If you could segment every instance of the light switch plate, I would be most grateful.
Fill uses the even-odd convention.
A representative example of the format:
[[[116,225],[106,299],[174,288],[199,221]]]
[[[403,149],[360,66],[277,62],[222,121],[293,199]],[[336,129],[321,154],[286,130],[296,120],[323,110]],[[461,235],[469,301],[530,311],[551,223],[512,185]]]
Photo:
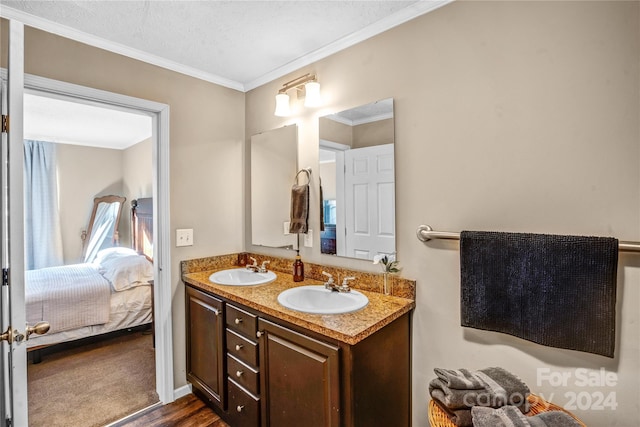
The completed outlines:
[[[304,246],[307,247],[312,247],[313,245],[313,230],[309,229],[305,235],[304,233]]]
[[[176,247],[189,246],[193,246],[193,229],[176,229]]]
[[[288,235],[290,234],[289,229],[290,231],[290,223],[289,221],[285,221],[283,224],[283,231],[284,235]]]

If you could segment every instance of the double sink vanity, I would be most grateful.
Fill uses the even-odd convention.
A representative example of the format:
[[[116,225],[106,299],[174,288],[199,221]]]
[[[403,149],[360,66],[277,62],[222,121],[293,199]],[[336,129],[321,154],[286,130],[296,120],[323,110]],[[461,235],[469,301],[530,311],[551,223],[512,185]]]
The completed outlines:
[[[294,282],[290,273],[292,260],[242,253],[181,262],[182,275],[186,290],[186,316],[187,378],[196,394],[203,398],[231,427],[258,426],[409,426],[411,409],[410,317],[415,297],[415,281],[394,277],[391,295],[381,294],[381,275],[307,264],[307,278],[302,282]],[[332,291],[323,285],[328,281],[322,271],[328,271],[340,285],[344,277],[353,276],[349,292]],[[266,260],[270,270],[261,272],[247,270],[244,266],[249,255]]]

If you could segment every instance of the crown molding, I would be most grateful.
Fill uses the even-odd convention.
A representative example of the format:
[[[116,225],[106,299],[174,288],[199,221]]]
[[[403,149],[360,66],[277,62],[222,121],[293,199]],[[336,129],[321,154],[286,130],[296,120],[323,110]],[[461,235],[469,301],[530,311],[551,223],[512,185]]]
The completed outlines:
[[[202,80],[232,89],[244,92],[245,89],[242,83],[228,79],[188,66],[172,61],[114,42],[110,41],[43,18],[38,17],[10,7],[3,5],[0,9],[0,16],[4,18],[19,21],[26,25],[92,46],[115,53]]]
[[[313,63],[370,38],[422,15],[435,10],[456,0],[421,0],[382,19],[362,29],[344,37],[322,48],[316,50],[295,60],[273,70],[254,80],[244,84],[245,91],[249,91]]]
[[[92,46],[135,59],[192,77],[242,92],[246,92],[270,82],[363,41],[415,18],[449,4],[456,0],[421,0],[364,28],[273,70],[254,80],[244,83],[225,78],[188,66],[172,61],[111,41],[72,28],[4,5],[0,9],[0,17],[20,21],[26,25]]]

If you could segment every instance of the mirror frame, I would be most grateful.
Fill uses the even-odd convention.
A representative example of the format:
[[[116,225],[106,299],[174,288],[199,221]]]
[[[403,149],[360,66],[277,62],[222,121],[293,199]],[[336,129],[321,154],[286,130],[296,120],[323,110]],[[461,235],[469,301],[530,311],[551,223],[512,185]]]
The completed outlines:
[[[118,244],[119,240],[118,229],[120,219],[126,197],[111,195],[94,198],[93,208],[89,223],[87,230],[83,234],[83,245],[82,258],[85,259],[88,244],[91,240],[92,233],[97,210],[100,203],[112,203],[119,202],[120,204],[117,216],[114,224],[113,235],[114,236],[113,241],[114,246]]]

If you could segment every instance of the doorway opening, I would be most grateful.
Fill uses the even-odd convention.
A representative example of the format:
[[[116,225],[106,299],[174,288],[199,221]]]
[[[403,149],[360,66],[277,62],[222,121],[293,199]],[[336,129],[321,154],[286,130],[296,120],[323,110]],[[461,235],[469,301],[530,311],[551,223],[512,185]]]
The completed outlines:
[[[25,295],[27,321],[32,325],[45,320],[51,326],[48,333],[34,336],[27,342],[30,361],[28,365],[29,425],[104,425],[159,402],[155,381],[155,355],[152,336],[154,274],[152,240],[147,254],[135,240],[138,200],[151,200],[153,195],[152,146],[152,118],[147,114],[50,96],[37,91],[26,91],[24,98],[25,180]]]
[[[143,319],[138,321],[143,330],[136,330],[133,325],[118,325],[112,329],[122,331],[107,339],[117,342],[127,341],[129,348],[134,347],[129,337],[124,337],[130,329],[144,340],[155,341],[155,363],[151,363],[151,382],[156,384],[150,392],[156,400],[164,404],[174,401],[171,320],[171,296],[170,283],[171,271],[169,259],[169,199],[168,195],[169,135],[168,131],[169,107],[163,104],[25,74],[25,91],[28,96],[33,95],[56,100],[63,100],[86,106],[100,107],[111,111],[124,112],[146,118],[150,131],[149,137],[129,149],[137,153],[120,156],[128,158],[128,166],[120,166],[120,170],[127,171],[130,176],[119,180],[137,185],[105,185],[99,193],[117,193],[113,189],[122,188],[122,193],[127,192],[127,209],[122,217],[125,227],[116,234],[120,247],[128,247],[133,240],[136,231],[130,221],[129,210],[131,200],[145,201],[150,214],[146,220],[146,228],[152,237],[145,245],[152,248],[152,283],[150,295],[153,302],[148,306],[153,308],[152,318],[157,320],[150,331],[146,331],[148,323]],[[76,151],[66,158],[67,163],[75,157],[85,169],[84,175],[74,179],[89,181],[86,170],[88,165],[91,173],[105,162],[103,157],[96,161],[84,157],[85,152],[98,149],[76,146],[66,151]],[[81,224],[70,227],[76,234],[69,257],[65,261],[73,262],[79,251],[85,253],[77,233],[83,233],[78,227],[87,229],[88,215],[85,208],[80,214],[86,215]],[[105,343],[98,344],[84,340],[74,340],[74,345],[79,344],[103,348]],[[146,165],[143,169],[140,162],[130,159],[146,158]],[[78,203],[87,203],[84,197],[76,197]],[[69,179],[56,176],[58,182]],[[86,382],[91,383],[96,379],[89,377]],[[102,153],[108,153],[106,148],[101,148]],[[73,216],[64,215],[67,221]],[[102,333],[93,334],[103,338]],[[80,351],[76,347],[72,352]]]

